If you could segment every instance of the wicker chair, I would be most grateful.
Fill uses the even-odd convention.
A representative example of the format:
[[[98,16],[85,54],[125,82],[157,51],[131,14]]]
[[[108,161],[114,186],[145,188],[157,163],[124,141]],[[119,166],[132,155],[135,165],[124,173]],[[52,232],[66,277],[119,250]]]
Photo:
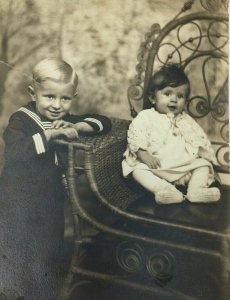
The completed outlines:
[[[109,134],[89,138],[82,138],[77,142],[69,143],[58,141],[58,148],[61,154],[68,147],[68,154],[66,162],[68,187],[74,220],[75,231],[74,235],[75,247],[70,270],[62,294],[63,299],[187,299],[225,300],[230,298],[230,208],[229,189],[226,185],[221,185],[222,199],[216,204],[192,204],[188,202],[170,205],[157,205],[152,196],[131,180],[123,178],[121,168],[122,155],[126,147],[126,135],[130,120],[112,119],[112,130]],[[154,24],[146,35],[138,53],[137,76],[128,90],[128,99],[133,117],[136,113],[135,104],[143,100],[143,109],[148,107],[147,85],[152,74],[160,65],[173,61],[183,66],[189,76],[196,71],[195,81],[187,109],[191,116],[201,121],[208,118],[213,130],[217,127],[219,134],[213,142],[219,164],[217,171],[227,176],[229,172],[228,145],[228,133],[227,52],[226,47],[228,39],[226,26],[228,19],[221,6],[223,1],[201,1],[204,11],[189,13],[194,1],[187,1],[178,15],[161,29],[158,24]],[[213,97],[211,91],[215,82],[214,78],[207,78],[213,72],[208,72],[209,68],[221,69],[223,76],[222,84],[218,82],[218,91]],[[94,289],[98,296],[92,296]],[[82,226],[86,221],[90,226]],[[188,27],[194,28],[186,33]],[[87,184],[86,190],[81,187]]]

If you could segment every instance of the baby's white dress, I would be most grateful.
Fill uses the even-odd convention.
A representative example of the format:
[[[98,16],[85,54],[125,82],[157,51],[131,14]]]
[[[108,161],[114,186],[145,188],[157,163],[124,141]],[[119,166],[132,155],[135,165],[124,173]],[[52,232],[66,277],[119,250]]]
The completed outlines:
[[[210,170],[208,184],[209,186],[214,180],[214,173],[212,164],[217,164],[216,158],[210,142],[201,127],[187,114],[183,112],[175,117],[171,114],[160,114],[153,108],[141,111],[135,119],[131,123],[128,130],[128,145],[124,155],[124,159],[122,163],[123,176],[126,177],[136,169],[146,169],[158,176],[165,179],[170,182],[178,183],[184,184],[188,182],[191,175],[191,171],[202,166],[208,166]],[[151,169],[145,164],[138,159],[136,153],[139,148],[147,151],[159,159],[162,166],[156,169]]]

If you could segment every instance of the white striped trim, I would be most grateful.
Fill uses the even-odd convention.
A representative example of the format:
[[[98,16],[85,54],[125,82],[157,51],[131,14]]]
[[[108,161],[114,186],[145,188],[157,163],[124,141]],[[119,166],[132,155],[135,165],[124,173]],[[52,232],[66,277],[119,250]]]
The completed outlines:
[[[52,123],[50,122],[42,122],[43,125],[45,129],[50,129],[52,125]]]
[[[95,123],[99,126],[99,131],[97,132],[101,132],[103,129],[102,123],[98,120],[93,118],[86,118],[83,120],[88,121]]]
[[[22,107],[17,111],[22,111],[32,118],[43,130],[45,129],[39,117],[34,113],[26,108]]]
[[[42,122],[39,116],[35,113],[24,107],[22,107],[17,111],[21,111],[25,113],[35,121],[43,130],[51,128],[52,122],[46,122],[48,121]]]
[[[45,152],[45,149],[42,138],[40,134],[41,133],[37,133],[32,136],[32,137],[34,141],[35,146],[37,154],[41,154]]]
[[[57,165],[59,165],[58,157],[56,151],[55,152],[55,165],[59,166]]]

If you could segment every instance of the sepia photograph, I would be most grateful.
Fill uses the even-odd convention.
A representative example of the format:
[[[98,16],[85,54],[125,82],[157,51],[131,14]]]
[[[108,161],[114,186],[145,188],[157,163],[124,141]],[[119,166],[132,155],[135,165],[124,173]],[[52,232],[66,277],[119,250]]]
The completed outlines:
[[[0,0],[0,300],[230,300],[230,192],[228,55],[229,51],[229,4],[227,0]]]

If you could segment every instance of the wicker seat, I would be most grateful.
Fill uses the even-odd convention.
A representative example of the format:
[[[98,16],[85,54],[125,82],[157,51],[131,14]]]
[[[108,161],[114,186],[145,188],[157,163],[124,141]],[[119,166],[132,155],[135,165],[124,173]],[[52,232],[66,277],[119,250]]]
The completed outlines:
[[[59,153],[63,151],[66,159],[66,148],[68,153],[66,162],[69,191],[75,227],[75,249],[70,270],[63,291],[62,299],[177,299],[227,300],[230,296],[230,203],[229,199],[230,191],[227,186],[221,186],[222,196],[220,202],[209,204],[193,204],[186,202],[181,204],[159,205],[155,203],[153,195],[147,192],[132,180],[123,178],[121,168],[122,155],[126,147],[126,135],[130,121],[113,118],[112,123],[112,131],[106,135],[83,138],[74,143],[58,142]],[[211,100],[212,81],[207,80],[207,65],[211,58],[215,60],[214,68],[218,68],[217,61],[222,65],[228,60],[224,48],[227,44],[226,33],[212,32],[217,24],[219,29],[226,25],[227,17],[224,13],[216,14],[204,12],[186,14],[193,2],[188,1],[179,14],[162,29],[157,24],[153,25],[138,53],[137,75],[134,82],[128,90],[128,96],[132,115],[135,115],[135,101],[143,101],[143,108],[148,107],[147,85],[152,73],[158,66],[166,63],[177,55],[180,64],[189,72],[194,72],[199,64],[205,95],[195,88],[188,105],[188,112],[194,117],[202,119],[212,115],[212,122],[216,122],[220,138],[213,141],[219,165],[218,171],[227,174],[229,170],[227,138],[227,79],[222,82],[215,97]],[[199,38],[187,36],[183,42],[179,33],[189,24],[198,28]],[[81,230],[82,219],[96,230],[93,238]],[[218,37],[224,40],[216,46],[214,39]],[[93,297],[89,292],[91,288],[98,295]],[[210,42],[208,48],[203,44],[203,39]],[[178,44],[170,42],[167,38],[177,40]],[[166,46],[173,49],[161,52]],[[184,57],[184,48],[190,54]],[[77,175],[83,171],[86,172],[81,176]],[[196,40],[195,47],[190,45]]]

